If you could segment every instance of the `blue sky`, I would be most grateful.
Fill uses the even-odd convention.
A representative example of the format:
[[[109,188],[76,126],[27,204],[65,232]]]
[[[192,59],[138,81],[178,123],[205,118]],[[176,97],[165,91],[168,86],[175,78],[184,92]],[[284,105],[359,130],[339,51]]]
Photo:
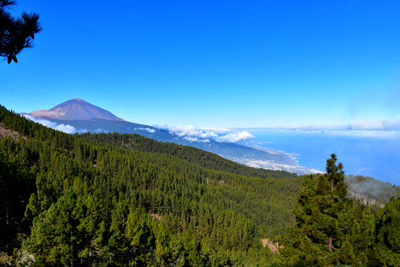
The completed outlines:
[[[280,125],[344,124],[356,121],[385,120],[397,120],[400,114],[400,1],[372,1],[358,0],[336,1],[158,1],[68,1],[20,0],[14,10],[17,15],[23,10],[38,12],[43,30],[34,42],[34,48],[23,51],[20,55],[18,64],[7,64],[5,60],[0,61],[0,104],[19,112],[50,108],[66,100],[78,97],[102,107],[127,120],[146,124],[193,125],[200,127],[264,127]]]

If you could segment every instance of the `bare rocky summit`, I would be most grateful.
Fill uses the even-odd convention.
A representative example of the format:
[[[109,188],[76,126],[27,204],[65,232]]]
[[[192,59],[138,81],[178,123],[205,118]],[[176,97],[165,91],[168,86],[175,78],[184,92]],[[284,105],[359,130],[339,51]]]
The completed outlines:
[[[98,119],[118,121],[124,121],[124,120],[114,115],[110,112],[101,108],[91,104],[85,101],[80,98],[69,100],[56,106],[49,110],[39,110],[31,112],[30,115],[37,118],[44,118],[62,120],[85,120]]]

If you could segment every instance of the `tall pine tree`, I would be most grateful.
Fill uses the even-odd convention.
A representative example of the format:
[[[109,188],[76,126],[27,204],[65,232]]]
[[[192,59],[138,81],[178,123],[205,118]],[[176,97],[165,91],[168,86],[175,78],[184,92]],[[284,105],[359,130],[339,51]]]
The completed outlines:
[[[374,264],[381,266],[400,266],[400,198],[392,198],[390,202],[381,210],[379,211],[377,220],[376,225],[376,237],[375,260]]]
[[[299,195],[297,204],[294,213],[296,221],[295,226],[290,230],[287,243],[283,253],[283,257],[286,265],[297,266],[319,266],[334,265],[342,263],[351,264],[356,260],[351,245],[347,240],[347,235],[346,228],[343,224],[347,221],[344,218],[350,206],[350,202],[347,198],[347,189],[344,179],[344,173],[342,163],[337,164],[336,154],[332,154],[330,159],[327,160],[326,174],[316,176],[312,175],[308,176],[302,186]]]

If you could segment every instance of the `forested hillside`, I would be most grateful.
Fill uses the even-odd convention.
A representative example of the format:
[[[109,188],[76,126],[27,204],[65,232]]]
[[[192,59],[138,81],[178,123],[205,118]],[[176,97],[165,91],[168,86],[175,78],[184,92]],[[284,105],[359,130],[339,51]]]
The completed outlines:
[[[301,187],[294,212],[295,218],[295,224],[288,231],[282,252],[280,264],[284,266],[400,266],[400,198],[392,197],[388,203],[382,208],[378,208],[374,213],[369,206],[364,206],[352,201],[348,197],[348,192],[342,163],[337,163],[337,156],[333,153],[327,163],[326,173],[321,175],[310,175],[306,177]]]
[[[210,153],[187,147],[158,142],[134,135],[70,135],[44,127],[0,107],[0,265],[19,266],[235,266],[400,266],[400,199],[393,198],[382,208],[375,206],[371,209],[363,203],[348,198],[348,187],[352,187],[351,181],[357,179],[356,187],[371,180],[353,176],[346,184],[343,168],[334,155],[327,160],[327,174],[295,177],[288,173],[254,169],[231,162]],[[385,197],[389,197],[390,191],[397,192],[397,188],[386,186]]]
[[[370,177],[366,177],[358,175],[347,175],[345,178],[349,191],[351,197],[357,199],[366,205],[370,205],[383,206],[393,197],[400,197],[400,187],[392,184],[374,179]]]
[[[272,253],[261,245],[260,238],[278,239],[293,221],[292,211],[301,178],[268,178],[268,172],[240,166],[208,153],[195,160],[191,159],[190,153],[197,155],[198,151],[153,141],[151,150],[145,142],[134,150],[114,145],[102,143],[97,137],[69,135],[40,126],[0,107],[1,126],[9,136],[0,139],[0,179],[1,187],[0,224],[2,261],[28,262],[33,260],[38,266],[55,264],[72,265],[121,266],[142,264],[158,266],[167,265],[253,265],[257,263],[264,265],[273,258]],[[271,172],[271,176],[286,177],[290,174],[282,172]],[[248,177],[225,171],[233,165],[233,172],[259,177]],[[178,150],[178,156],[168,155]],[[136,144],[141,137],[134,136]]]
[[[159,142],[152,139],[143,137],[137,134],[83,134],[80,136],[89,141],[106,143],[123,147],[128,149],[140,151],[165,154],[180,158],[192,163],[199,165],[205,168],[221,171],[225,171],[241,175],[268,178],[281,178],[296,177],[296,174],[282,171],[252,168],[223,158],[215,154],[204,151],[193,147],[174,144],[174,143]]]

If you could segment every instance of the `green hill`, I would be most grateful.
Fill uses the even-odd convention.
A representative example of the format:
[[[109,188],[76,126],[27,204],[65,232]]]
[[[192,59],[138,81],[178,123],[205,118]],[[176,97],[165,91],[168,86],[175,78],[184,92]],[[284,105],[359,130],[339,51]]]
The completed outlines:
[[[359,200],[362,204],[367,205],[381,206],[382,208],[393,197],[400,197],[400,187],[391,184],[387,182],[383,182],[370,177],[366,177],[358,175],[346,175],[346,182],[349,191],[349,195],[351,198]]]
[[[282,178],[297,177],[297,174],[281,171],[252,168],[223,158],[213,153],[207,152],[193,147],[174,144],[175,143],[159,142],[149,138],[143,137],[137,134],[120,134],[115,133],[111,134],[82,134],[81,137],[91,142],[100,142],[114,145],[126,148],[127,149],[145,152],[157,153],[170,155],[187,161],[208,169],[229,172],[240,175],[267,178]]]
[[[283,172],[274,172],[246,167],[196,149],[158,142],[137,136],[119,135],[68,135],[36,124],[0,107],[0,119],[3,136],[0,140],[0,215],[0,249],[10,254],[15,247],[14,258],[27,261],[34,259],[38,265],[72,265],[121,266],[146,264],[155,266],[170,265],[252,265],[268,261],[272,257],[268,249],[261,247],[260,238],[278,238],[293,221],[292,210],[302,178],[281,178],[294,175]]]

